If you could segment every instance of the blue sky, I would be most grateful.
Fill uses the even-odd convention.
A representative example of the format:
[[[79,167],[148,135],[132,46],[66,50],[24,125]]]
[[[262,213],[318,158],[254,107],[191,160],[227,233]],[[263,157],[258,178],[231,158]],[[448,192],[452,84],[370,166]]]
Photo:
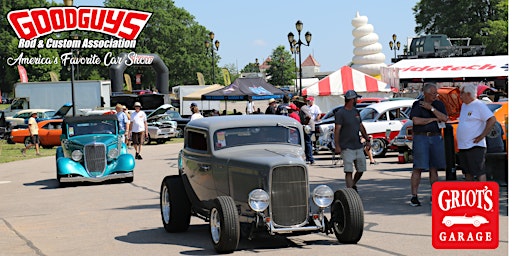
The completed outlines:
[[[306,31],[313,33],[310,47],[302,47],[302,56],[303,60],[311,53],[320,64],[320,71],[333,71],[349,63],[353,57],[352,32],[353,28],[351,22],[357,11],[368,18],[368,22],[374,26],[374,32],[379,35],[379,41],[383,46],[383,52],[386,56],[386,63],[391,64],[390,59],[394,56],[394,52],[390,50],[388,44],[393,34],[397,34],[398,39],[402,44],[400,53],[408,38],[415,35],[414,31],[415,23],[412,9],[417,1],[405,0],[386,1],[378,0],[338,1],[276,0],[240,1],[218,0],[212,1],[190,0],[176,0],[175,5],[183,8],[193,15],[198,23],[215,33],[215,39],[220,41],[220,47],[218,53],[221,57],[220,66],[228,64],[235,64],[240,69],[257,58],[261,61],[270,55],[277,46],[284,45],[288,50],[287,34],[292,31],[297,39],[297,33],[295,26],[296,20],[301,20],[304,25],[301,38],[305,41],[303,36]],[[74,5],[79,6],[103,6],[103,0],[75,0]]]

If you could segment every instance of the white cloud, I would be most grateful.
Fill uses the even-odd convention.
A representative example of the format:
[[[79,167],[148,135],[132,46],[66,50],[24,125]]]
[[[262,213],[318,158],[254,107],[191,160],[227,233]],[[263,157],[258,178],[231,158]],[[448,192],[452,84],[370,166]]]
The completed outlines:
[[[267,46],[267,42],[261,39],[258,39],[253,41],[253,45],[258,46]]]

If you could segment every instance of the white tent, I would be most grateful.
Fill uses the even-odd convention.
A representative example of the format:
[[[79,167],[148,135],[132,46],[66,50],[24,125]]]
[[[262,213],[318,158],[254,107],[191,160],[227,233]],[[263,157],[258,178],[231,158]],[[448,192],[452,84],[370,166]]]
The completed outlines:
[[[316,83],[302,90],[302,95],[315,96],[315,104],[317,104],[324,113],[335,107],[344,103],[344,99],[342,96],[347,90],[353,90],[366,97],[392,97],[391,87],[375,78],[353,69],[347,66],[343,66],[343,67],[327,76]]]

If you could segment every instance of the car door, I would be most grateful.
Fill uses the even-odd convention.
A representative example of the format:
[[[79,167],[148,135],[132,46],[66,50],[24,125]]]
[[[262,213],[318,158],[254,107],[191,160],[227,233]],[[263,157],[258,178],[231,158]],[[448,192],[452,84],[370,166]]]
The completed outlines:
[[[389,130],[387,136],[390,140],[397,136],[403,125],[407,120],[407,118],[405,114],[401,111],[401,108],[394,108],[387,111],[386,110],[387,120],[388,118],[387,123],[388,128],[385,130]]]
[[[41,145],[46,146],[55,146],[60,145],[60,136],[62,133],[62,121],[60,120],[54,120],[56,121],[51,121],[46,124],[39,130],[39,134]]]

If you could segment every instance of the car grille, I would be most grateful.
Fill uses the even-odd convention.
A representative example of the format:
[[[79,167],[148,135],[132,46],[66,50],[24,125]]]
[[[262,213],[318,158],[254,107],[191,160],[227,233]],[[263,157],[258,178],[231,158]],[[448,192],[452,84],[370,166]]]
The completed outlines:
[[[85,167],[88,172],[93,176],[97,176],[101,175],[104,171],[106,166],[106,148],[104,144],[100,143],[92,143],[85,145],[84,151],[84,157]]]
[[[272,172],[271,179],[271,206],[270,210],[272,219],[277,226],[290,226],[299,225],[307,221],[308,213],[308,188],[306,171],[303,167],[297,166],[284,166],[275,168]]]

